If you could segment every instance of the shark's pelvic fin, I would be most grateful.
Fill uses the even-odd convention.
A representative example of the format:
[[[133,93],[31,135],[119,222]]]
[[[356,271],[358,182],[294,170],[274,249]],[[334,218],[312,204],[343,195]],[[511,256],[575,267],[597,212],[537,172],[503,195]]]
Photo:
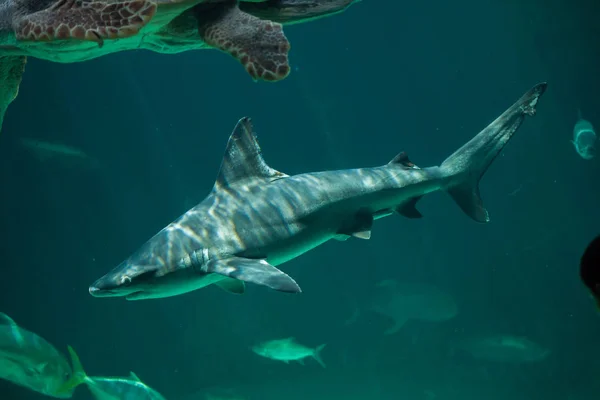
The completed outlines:
[[[223,290],[230,293],[235,294],[243,294],[245,291],[245,286],[244,282],[236,279],[227,278],[214,284]]]
[[[206,272],[219,274],[230,278],[265,286],[278,291],[294,293],[300,293],[301,290],[297,283],[289,276],[265,261],[261,259],[252,259],[240,257],[230,257],[226,258],[209,260],[206,265]]]
[[[440,167],[448,182],[446,190],[464,212],[475,221],[483,223],[489,222],[489,216],[480,196],[479,185],[480,180],[491,164],[512,137],[527,116],[534,116],[539,98],[546,90],[547,83],[540,83],[531,89],[494,121],[472,139],[444,161]]]
[[[351,220],[346,222],[338,231],[335,237],[338,240],[345,240],[342,238],[352,236],[361,239],[370,239],[373,222],[374,219],[372,213],[365,211],[360,211],[353,215]]]
[[[263,179],[268,181],[289,176],[268,166],[262,157],[261,150],[253,130],[252,124],[250,118],[246,117],[239,120],[229,139],[217,179],[215,185],[215,189],[222,187],[227,187],[244,181],[250,179]]]

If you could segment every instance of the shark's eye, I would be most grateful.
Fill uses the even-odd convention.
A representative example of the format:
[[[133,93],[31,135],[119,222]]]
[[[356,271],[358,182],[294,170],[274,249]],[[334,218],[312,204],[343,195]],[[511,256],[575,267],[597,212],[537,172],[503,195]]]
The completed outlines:
[[[125,286],[129,286],[131,284],[132,280],[129,276],[123,276],[121,282],[122,285]]]

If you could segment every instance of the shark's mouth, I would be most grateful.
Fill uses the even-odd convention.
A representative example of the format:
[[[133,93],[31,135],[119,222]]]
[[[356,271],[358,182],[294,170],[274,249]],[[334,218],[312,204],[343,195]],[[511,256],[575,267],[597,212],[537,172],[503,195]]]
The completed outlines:
[[[131,301],[139,300],[148,298],[144,291],[137,291],[126,295],[125,298],[126,300]]]

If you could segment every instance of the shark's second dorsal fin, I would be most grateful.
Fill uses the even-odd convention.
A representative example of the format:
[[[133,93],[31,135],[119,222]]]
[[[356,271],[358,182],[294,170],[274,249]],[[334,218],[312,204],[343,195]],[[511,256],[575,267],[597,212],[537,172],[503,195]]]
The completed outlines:
[[[388,164],[389,165],[399,164],[402,165],[407,168],[416,168],[415,164],[411,162],[407,154],[403,151],[395,156]]]
[[[248,116],[239,120],[228,142],[218,176],[215,184],[215,188],[222,187],[227,187],[242,181],[253,178],[271,180],[279,178],[287,177],[287,175],[273,169],[267,165],[262,156],[259,144],[253,131],[251,120]]]

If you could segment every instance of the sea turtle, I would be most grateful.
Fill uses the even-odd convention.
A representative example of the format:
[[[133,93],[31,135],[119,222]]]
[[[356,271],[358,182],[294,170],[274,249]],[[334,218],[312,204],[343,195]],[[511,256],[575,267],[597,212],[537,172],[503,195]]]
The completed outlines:
[[[144,49],[170,54],[206,48],[214,48],[230,54],[242,64],[254,80],[277,81],[286,77],[290,70],[288,61],[289,43],[282,30],[282,25],[306,21],[340,12],[359,0],[241,0],[129,0],[0,0],[0,123],[7,107],[17,94],[27,56],[63,63],[83,61],[116,52],[135,49]]]

